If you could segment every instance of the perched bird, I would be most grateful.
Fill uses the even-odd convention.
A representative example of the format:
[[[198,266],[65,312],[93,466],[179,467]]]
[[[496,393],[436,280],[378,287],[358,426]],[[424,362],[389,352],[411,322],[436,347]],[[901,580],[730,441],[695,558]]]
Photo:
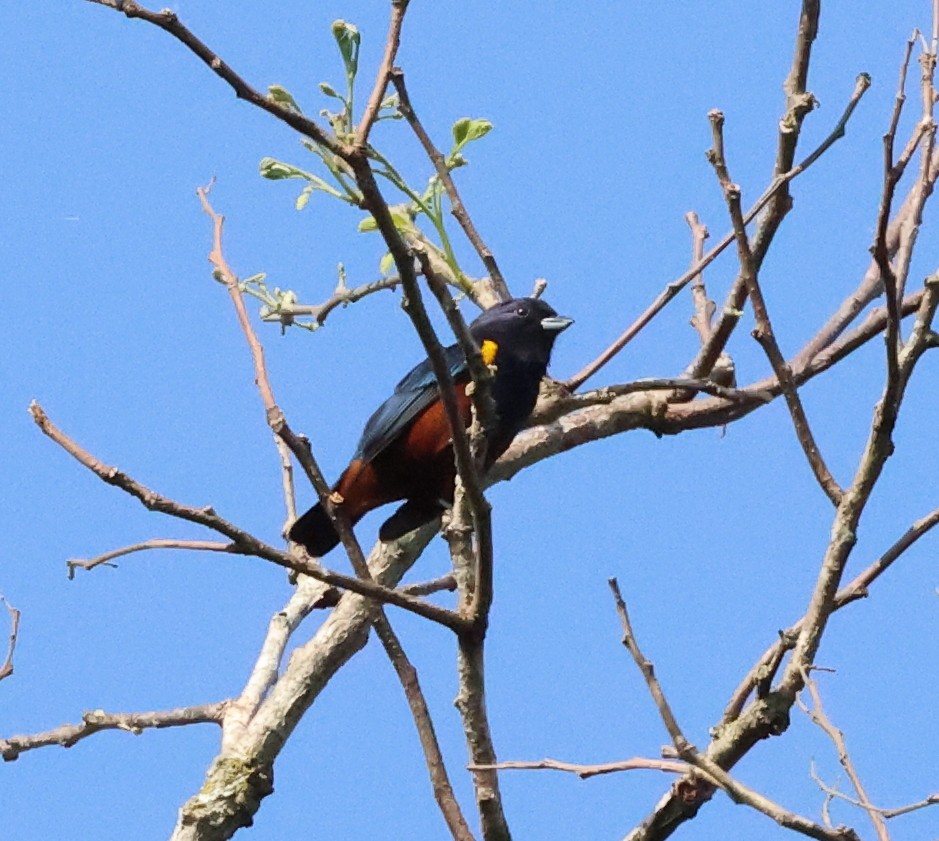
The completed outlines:
[[[393,394],[369,418],[355,454],[333,489],[339,508],[353,525],[370,510],[394,501],[406,501],[380,528],[380,539],[393,540],[435,518],[453,499],[456,474],[450,429],[430,361],[426,358],[399,382]],[[479,316],[469,328],[486,364],[492,366],[491,393],[498,417],[488,437],[485,464],[487,469],[507,448],[533,410],[556,336],[573,322],[539,299],[517,298],[496,305]],[[304,546],[313,556],[322,557],[339,543],[339,537],[323,506],[319,503],[297,519],[288,532],[289,540]],[[455,383],[458,407],[465,425],[471,422],[471,400],[466,387],[471,377],[461,348],[455,343],[443,351]]]

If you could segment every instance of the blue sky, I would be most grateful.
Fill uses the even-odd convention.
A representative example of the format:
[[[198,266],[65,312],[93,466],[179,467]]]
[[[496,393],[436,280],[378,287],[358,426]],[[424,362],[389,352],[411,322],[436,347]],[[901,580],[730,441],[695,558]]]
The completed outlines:
[[[152,537],[199,537],[201,530],[151,513],[78,466],[36,430],[25,409],[32,398],[90,451],[171,497],[215,509],[267,540],[276,541],[283,519],[278,464],[228,297],[209,275],[210,229],[193,192],[215,175],[214,203],[227,217],[227,257],[242,277],[258,271],[312,303],[330,295],[340,260],[355,285],[377,277],[380,239],[355,231],[360,214],[318,195],[298,214],[295,183],[263,181],[257,162],[266,155],[312,166],[293,132],[243,103],[167,34],[102,8],[73,0],[52,12],[42,4],[13,3],[4,13],[0,139],[6,162],[0,206],[0,256],[6,271],[0,329],[0,591],[23,612],[15,675],[0,685],[0,736],[48,729],[95,708],[129,711],[211,702],[240,690],[270,617],[290,595],[283,571],[252,559],[155,552],[67,581],[64,562]],[[594,356],[690,261],[685,211],[695,209],[717,237],[729,229],[723,200],[703,153],[710,143],[707,110],[723,109],[731,174],[752,202],[770,177],[799,4],[645,4],[610,2],[553,5],[413,2],[400,55],[415,106],[441,146],[459,116],[487,117],[496,128],[466,153],[472,164],[458,173],[463,198],[516,293],[547,277],[546,299],[577,322],[558,342],[551,370],[567,377]],[[499,758],[598,762],[657,753],[668,738],[620,639],[605,579],[618,575],[639,636],[689,737],[701,745],[739,679],[780,629],[802,614],[831,528],[831,508],[812,478],[779,401],[730,427],[661,439],[633,432],[562,454],[495,488],[496,594],[488,646],[490,711]],[[805,122],[804,151],[828,135],[862,70],[874,79],[845,136],[793,189],[795,204],[763,269],[762,280],[782,348],[793,354],[855,284],[867,266],[881,179],[881,136],[888,123],[903,44],[914,26],[929,27],[927,0],[826,5],[809,82],[822,107]],[[276,766],[276,789],[245,838],[444,838],[403,695],[380,647],[373,642],[337,676],[313,707]],[[875,803],[899,806],[935,791],[939,636],[935,538],[926,538],[861,602],[835,618],[818,660],[838,671],[821,679],[829,712],[843,729]],[[168,836],[180,804],[198,788],[217,746],[217,730],[204,726],[142,734],[102,733],[68,750],[43,748],[0,768],[0,809],[8,839],[158,839]],[[330,478],[342,469],[369,413],[422,351],[392,292],[339,312],[315,334],[261,327],[276,394],[294,426],[308,434]],[[285,84],[310,114],[325,106],[316,84],[342,80],[328,25],[345,17],[363,30],[363,77],[371,81],[386,29],[385,3],[232,4],[183,2],[173,8],[253,85]],[[548,772],[509,772],[501,778],[509,821],[518,839],[620,839],[651,807],[669,783],[660,774],[630,773],[587,781]],[[890,463],[863,525],[849,575],[869,564],[916,518],[937,506],[936,361],[927,357],[910,392]],[[882,345],[876,342],[802,391],[817,439],[842,484],[852,475],[882,382]],[[822,796],[808,774],[812,757],[829,780],[839,779],[835,752],[815,728],[796,714],[790,733],[756,748],[734,773],[790,808],[817,817]],[[462,801],[471,804],[455,696],[454,641],[439,627],[392,610],[391,619],[419,670]],[[679,373],[698,347],[682,296],[597,378],[597,384]],[[680,836],[694,841],[784,838],[782,829],[718,796]],[[405,125],[382,124],[373,138],[420,184],[430,171]],[[769,368],[744,324],[731,347],[741,383],[759,379]],[[935,211],[928,211],[910,283],[937,269]],[[895,823],[895,841],[934,835],[938,813],[926,810]],[[436,540],[411,575],[428,579],[447,569],[446,547]],[[710,294],[721,301],[736,268],[731,254],[706,274]],[[836,805],[835,818],[869,832],[860,813]],[[368,546],[381,515],[366,518],[357,531]],[[460,246],[467,271],[480,273],[469,248]]]

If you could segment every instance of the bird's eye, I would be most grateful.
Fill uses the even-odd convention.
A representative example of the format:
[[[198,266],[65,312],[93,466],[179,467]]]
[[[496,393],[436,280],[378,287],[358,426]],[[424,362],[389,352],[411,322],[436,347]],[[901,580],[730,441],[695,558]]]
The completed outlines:
[[[520,317],[525,317],[529,314],[527,308],[523,306],[518,306],[515,311],[515,314]]]

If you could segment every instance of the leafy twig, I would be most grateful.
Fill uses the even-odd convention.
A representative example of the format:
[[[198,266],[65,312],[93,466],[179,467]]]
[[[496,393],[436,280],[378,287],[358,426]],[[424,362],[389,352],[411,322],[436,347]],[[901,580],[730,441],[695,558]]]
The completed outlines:
[[[405,82],[404,73],[400,68],[394,68],[391,74],[391,80],[399,96],[399,109],[411,127],[434,166],[438,177],[443,185],[450,200],[452,213],[459,223],[485,266],[500,300],[508,300],[511,295],[493,254],[478,232],[463,204],[445,158],[436,147],[420,121],[411,103]]]

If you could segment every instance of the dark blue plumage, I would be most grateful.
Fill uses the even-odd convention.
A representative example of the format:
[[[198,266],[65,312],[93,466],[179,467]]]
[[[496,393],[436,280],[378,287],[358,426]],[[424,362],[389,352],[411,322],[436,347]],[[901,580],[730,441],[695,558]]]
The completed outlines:
[[[333,490],[338,506],[353,525],[368,511],[395,500],[406,501],[380,529],[382,540],[394,539],[434,518],[453,497],[455,470],[450,428],[441,404],[438,384],[427,358],[401,379],[391,396],[369,417],[355,455]],[[483,313],[470,326],[471,335],[480,347],[484,361],[492,366],[491,392],[497,415],[495,426],[488,431],[486,467],[492,464],[505,450],[532,412],[556,336],[571,323],[542,301],[524,297],[501,303]],[[339,538],[325,509],[319,503],[299,518],[290,529],[288,538],[320,557],[335,546]],[[465,425],[471,421],[471,401],[465,390],[469,380],[468,366],[458,345],[450,345],[443,352],[456,386],[457,405]]]

